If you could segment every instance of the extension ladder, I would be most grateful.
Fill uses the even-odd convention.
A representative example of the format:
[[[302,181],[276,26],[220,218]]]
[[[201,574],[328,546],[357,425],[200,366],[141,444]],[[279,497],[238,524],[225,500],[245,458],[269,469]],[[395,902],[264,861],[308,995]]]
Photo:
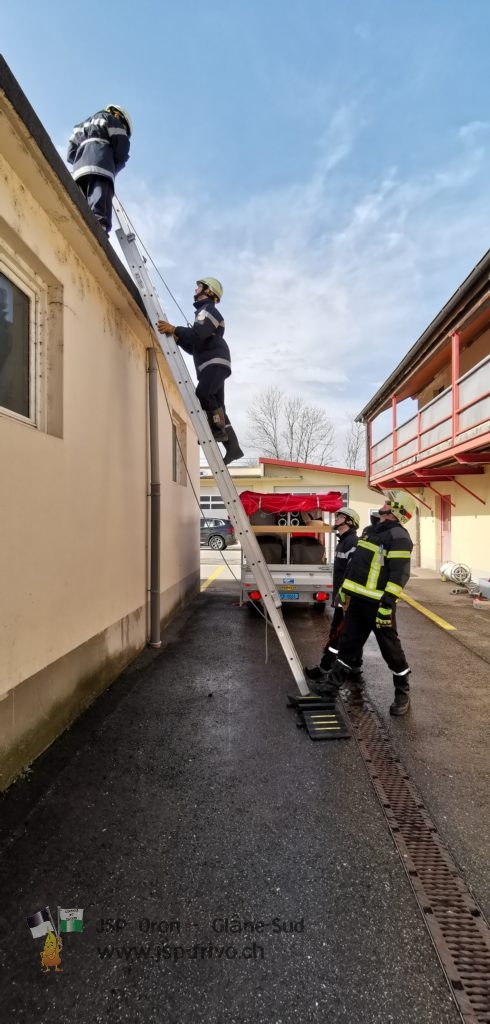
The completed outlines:
[[[195,388],[182,355],[173,337],[159,335],[155,322],[168,319],[160,303],[145,266],[145,259],[139,250],[134,231],[118,201],[114,198],[113,205],[120,227],[115,232],[144,304],[151,325],[171,371],[212,473],[261,594],[262,600],[300,692],[303,696],[309,693],[302,666],[283,620],[281,601],[273,582],[267,565],[227,467],[209,425],[207,417],[195,393]]]

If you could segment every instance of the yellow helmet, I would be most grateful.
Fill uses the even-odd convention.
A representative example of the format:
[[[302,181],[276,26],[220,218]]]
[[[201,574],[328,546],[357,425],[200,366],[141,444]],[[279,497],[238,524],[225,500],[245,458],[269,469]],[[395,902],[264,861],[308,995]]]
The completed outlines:
[[[390,505],[392,513],[400,523],[406,523],[411,519],[416,507],[415,501],[408,495],[401,491],[388,491],[386,497],[386,503]]]
[[[223,294],[223,288],[219,280],[212,277],[204,277],[197,280],[196,284],[203,284],[211,291],[218,301],[222,298]]]
[[[132,125],[131,120],[126,110],[119,105],[115,104],[111,104],[106,107],[106,111],[115,114],[119,114],[126,124],[128,136],[131,136],[132,132]]]

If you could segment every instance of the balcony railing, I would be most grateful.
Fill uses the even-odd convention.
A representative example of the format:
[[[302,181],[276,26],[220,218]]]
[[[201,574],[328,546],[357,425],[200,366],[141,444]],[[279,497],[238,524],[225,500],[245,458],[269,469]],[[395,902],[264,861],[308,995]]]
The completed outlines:
[[[480,435],[490,432],[490,355],[457,380],[455,390],[450,386],[420,410],[417,414],[372,446],[370,464],[370,480],[375,479],[395,468],[401,469]]]

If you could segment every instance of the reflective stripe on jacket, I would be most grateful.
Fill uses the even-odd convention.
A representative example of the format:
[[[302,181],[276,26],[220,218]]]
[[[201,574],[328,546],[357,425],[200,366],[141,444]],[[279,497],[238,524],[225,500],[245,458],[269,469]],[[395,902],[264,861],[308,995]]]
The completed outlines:
[[[334,599],[342,585],[347,572],[350,560],[356,549],[358,538],[355,528],[351,528],[339,538],[335,553],[333,568],[333,592],[332,596]]]
[[[413,544],[408,532],[401,524],[388,521],[374,526],[369,526],[364,529],[356,549],[348,565],[348,573],[342,585],[342,589],[353,594],[380,602],[389,607],[394,607],[398,598],[410,576],[410,560]]]
[[[193,327],[176,327],[175,332],[175,337],[180,347],[193,356],[195,366],[198,379],[203,370],[210,365],[216,364],[224,367],[227,376],[231,375],[231,361],[229,348],[224,338],[224,319],[212,300],[207,300],[203,302],[195,302],[196,313]]]
[[[72,174],[75,180],[83,176],[94,175],[108,178],[114,183],[116,173],[123,168],[129,157],[130,142],[126,129],[122,121],[107,111],[99,111],[85,121],[75,126],[69,141],[67,156],[68,163],[73,164]]]

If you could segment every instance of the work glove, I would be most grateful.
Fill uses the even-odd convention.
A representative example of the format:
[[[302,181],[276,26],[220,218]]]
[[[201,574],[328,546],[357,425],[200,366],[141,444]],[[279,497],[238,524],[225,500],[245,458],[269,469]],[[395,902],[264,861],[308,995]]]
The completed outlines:
[[[160,334],[169,335],[173,335],[176,328],[168,322],[160,319],[157,323],[157,328]]]
[[[350,602],[350,596],[340,587],[338,594],[338,602],[343,609],[344,613],[346,612]]]
[[[376,618],[375,623],[376,628],[392,627],[393,623],[393,608],[379,605]]]

